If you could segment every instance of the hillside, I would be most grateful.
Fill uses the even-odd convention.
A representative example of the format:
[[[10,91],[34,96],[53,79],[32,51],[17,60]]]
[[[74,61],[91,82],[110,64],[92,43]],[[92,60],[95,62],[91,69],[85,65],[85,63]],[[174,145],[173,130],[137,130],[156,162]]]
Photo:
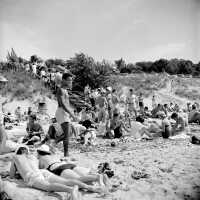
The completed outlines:
[[[200,96],[200,79],[198,78],[184,77],[170,76],[164,73],[160,74],[156,73],[153,74],[138,73],[134,74],[129,74],[111,75],[106,83],[116,89],[120,96],[125,96],[130,88],[133,88],[137,96],[141,91],[144,95],[145,99],[144,98],[145,104],[151,107],[151,101],[152,95],[156,95],[157,99],[159,103],[168,103],[170,102],[177,103],[185,106],[188,101],[195,101],[199,102]],[[23,71],[9,73],[2,70],[1,74],[9,80],[6,87],[0,91],[0,95],[9,98],[10,102],[6,106],[10,112],[18,105],[21,103],[22,109],[31,106],[36,107],[35,103],[40,96],[45,96],[49,105],[49,114],[53,116],[51,109],[56,107],[55,97],[49,89],[45,88],[43,83],[39,80],[34,78],[28,74]],[[72,103],[76,106],[80,107],[84,106],[83,97],[81,94],[74,93],[70,94]],[[171,90],[171,80],[173,80],[173,87]]]
[[[35,79],[29,74],[28,74],[24,71],[0,71],[0,74],[7,78],[8,82],[6,85],[7,86],[0,91],[0,95],[4,96],[8,96],[12,99],[16,99],[21,100],[27,99],[32,100],[35,95],[39,93],[41,93],[47,96],[51,97],[51,92],[47,89],[46,89],[41,81],[37,79]]]

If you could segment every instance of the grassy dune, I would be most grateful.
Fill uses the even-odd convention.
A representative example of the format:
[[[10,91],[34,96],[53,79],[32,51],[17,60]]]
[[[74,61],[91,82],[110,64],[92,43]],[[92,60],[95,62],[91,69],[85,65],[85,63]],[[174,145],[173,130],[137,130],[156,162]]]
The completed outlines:
[[[164,74],[154,74],[136,73],[138,74],[120,75],[115,75],[111,76],[109,81],[108,84],[110,84],[114,87],[112,88],[117,88],[117,90],[120,90],[125,86],[132,88],[136,94],[139,94],[141,91],[146,97],[149,96],[153,92],[165,87],[168,79],[167,78]]]
[[[0,95],[5,96],[11,96],[12,99],[15,98],[19,100],[29,99],[33,99],[33,98],[37,93],[42,92],[48,96],[49,94],[50,96],[50,91],[47,90],[39,79],[34,79],[29,75],[25,72],[23,71],[13,72],[15,71],[10,72],[0,71],[1,74],[8,79],[8,82],[4,88],[0,91]]]

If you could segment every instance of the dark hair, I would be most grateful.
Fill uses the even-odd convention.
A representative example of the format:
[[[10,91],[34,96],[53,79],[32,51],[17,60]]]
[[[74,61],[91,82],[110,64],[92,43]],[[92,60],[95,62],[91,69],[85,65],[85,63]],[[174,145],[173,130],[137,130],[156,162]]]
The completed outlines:
[[[85,128],[86,126],[86,129],[90,128],[92,124],[92,122],[90,120],[86,120],[82,122],[82,124]]]
[[[192,107],[193,110],[196,109],[196,105],[193,104]]]
[[[63,72],[62,79],[63,80],[65,80],[70,77],[73,77],[72,73],[68,72],[64,73]]]
[[[25,147],[19,147],[19,148],[16,153],[16,155],[22,155],[23,153],[22,149],[23,150],[27,150],[27,148]]]
[[[173,114],[172,112],[171,118],[173,119],[177,118],[178,114],[174,112]]]
[[[129,89],[130,92],[134,92],[133,91],[132,87],[131,89]]]
[[[51,119],[52,121],[52,123],[56,123],[57,121],[55,117]]]
[[[38,119],[37,118],[35,114],[30,114],[30,117],[34,120]]]

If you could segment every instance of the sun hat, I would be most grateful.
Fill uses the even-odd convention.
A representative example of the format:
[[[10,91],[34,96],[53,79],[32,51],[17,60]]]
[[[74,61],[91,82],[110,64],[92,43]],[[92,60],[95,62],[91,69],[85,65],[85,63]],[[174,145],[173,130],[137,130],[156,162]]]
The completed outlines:
[[[111,92],[112,90],[112,86],[111,88],[110,86],[106,88],[107,90]]]
[[[43,152],[49,154],[51,154],[49,146],[45,144],[44,144],[38,148],[37,151],[39,152]]]

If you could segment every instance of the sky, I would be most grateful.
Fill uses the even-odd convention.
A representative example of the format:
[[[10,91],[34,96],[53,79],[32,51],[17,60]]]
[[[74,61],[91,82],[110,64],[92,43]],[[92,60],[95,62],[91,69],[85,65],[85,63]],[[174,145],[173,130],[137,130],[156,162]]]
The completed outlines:
[[[13,47],[18,56],[28,59],[31,55],[36,54],[44,59],[53,58],[57,58],[68,59],[81,52],[93,57],[96,60],[100,61],[104,59],[112,62],[117,59],[124,58],[126,62],[149,61],[153,61],[162,58],[170,59],[177,58],[190,59],[195,63],[200,61],[200,0],[33,0],[0,0],[0,60],[5,59],[8,51]]]

